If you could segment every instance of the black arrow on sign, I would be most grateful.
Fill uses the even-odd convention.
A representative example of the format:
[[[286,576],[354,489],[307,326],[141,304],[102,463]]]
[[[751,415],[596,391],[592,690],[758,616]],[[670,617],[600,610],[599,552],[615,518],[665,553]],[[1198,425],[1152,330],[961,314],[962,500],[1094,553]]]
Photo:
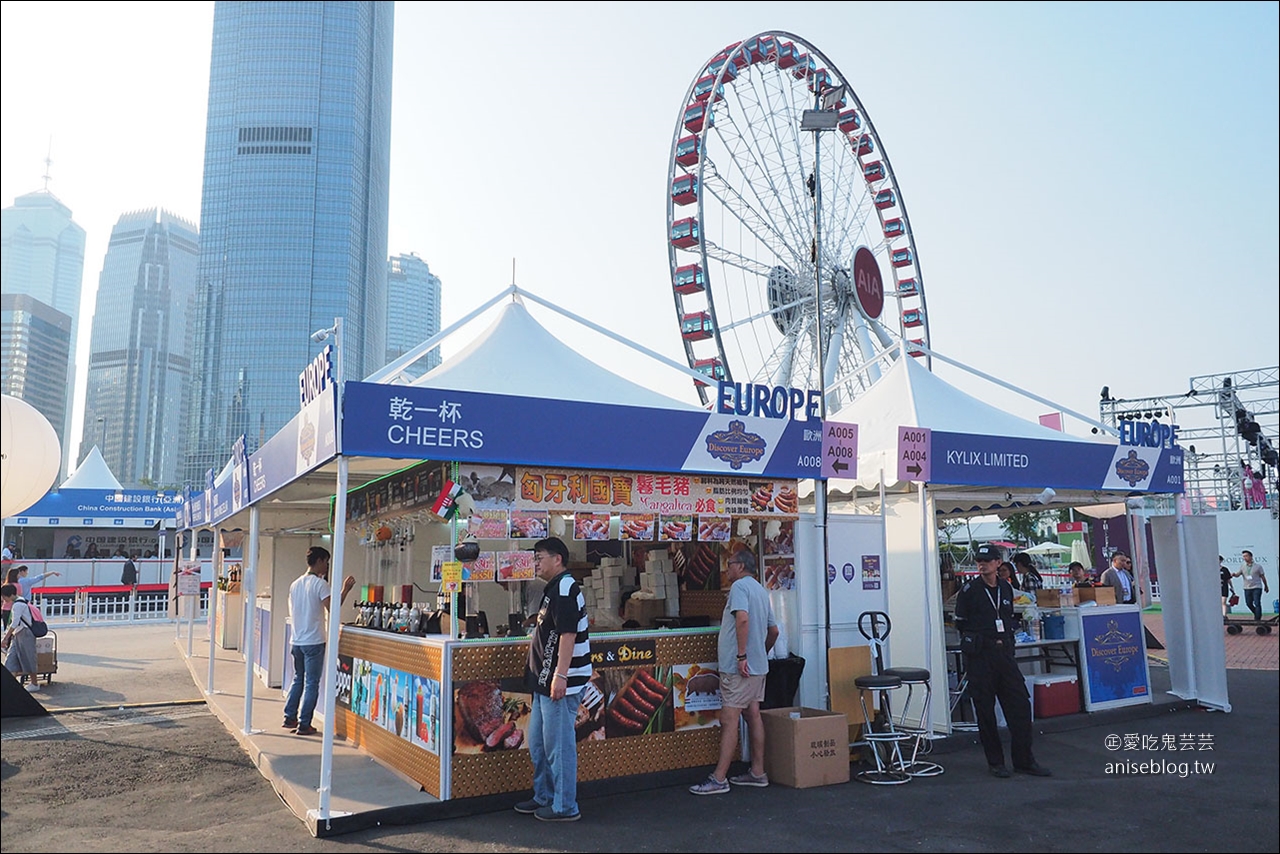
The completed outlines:
[[[919,475],[923,469],[917,464],[906,466],[906,470],[912,474]]]
[[[837,461],[832,464],[832,469],[837,473],[843,470],[847,470],[850,466],[840,461]]]

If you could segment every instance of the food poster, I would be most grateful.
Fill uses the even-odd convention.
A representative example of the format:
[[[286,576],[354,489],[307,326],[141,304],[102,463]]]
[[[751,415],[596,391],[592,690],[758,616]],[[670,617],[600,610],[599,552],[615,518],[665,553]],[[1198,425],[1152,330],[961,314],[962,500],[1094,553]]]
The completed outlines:
[[[454,551],[452,546],[445,544],[443,545],[433,545],[431,548],[431,569],[430,580],[434,583],[440,583],[443,579],[442,567],[445,563],[454,560]]]
[[[388,717],[386,728],[394,734],[406,740],[410,739],[411,725],[412,679],[411,675],[397,670],[391,670],[389,674]]]
[[[795,586],[794,558],[766,558],[764,565],[763,581],[765,589],[770,591],[779,590],[793,590]]]
[[[716,663],[679,664],[673,667],[674,717],[676,731],[719,726],[719,714],[722,704],[720,689],[720,677]]]
[[[337,705],[350,709],[352,705],[352,699],[355,661],[351,656],[339,654],[337,661],[337,672],[335,700]]]
[[[620,539],[631,541],[653,541],[655,537],[657,518],[656,514],[622,513],[620,517]]]
[[[510,539],[543,539],[549,537],[549,513],[541,511],[528,511],[512,510],[510,516]]]
[[[441,681],[414,674],[412,678],[412,723],[410,731],[410,739],[413,744],[435,754],[439,754],[441,691]]]
[[[481,552],[474,561],[462,563],[462,582],[493,581],[497,579],[497,561],[495,552]]]
[[[702,515],[698,517],[697,539],[701,542],[727,542],[731,538],[732,530],[732,520],[731,516],[707,515]]]
[[[770,519],[764,523],[763,550],[766,558],[772,556],[789,557],[794,555],[794,542],[795,520],[778,520]]]
[[[693,538],[694,517],[690,515],[664,515],[659,518],[659,537],[660,541],[677,542],[690,542]]]
[[[584,685],[575,722],[575,741],[603,740],[606,736],[605,723],[606,707],[605,690],[602,686],[601,670],[595,669],[591,680]]]
[[[672,694],[672,668],[668,666],[646,666],[637,668],[621,667],[601,667],[599,685],[605,699],[605,733],[606,739],[674,731],[675,721]]]
[[[688,543],[684,544],[671,544],[670,552],[673,568],[679,579],[679,588],[687,590],[714,590],[720,587],[721,550],[726,547],[713,543]]]
[[[527,581],[532,580],[536,577],[536,573],[532,551],[513,551],[497,553],[497,581]]]
[[[528,730],[532,709],[532,695],[524,686],[523,677],[498,680],[477,680],[456,683],[454,690],[454,752],[462,754],[478,754],[501,750],[528,749]]]
[[[366,719],[385,729],[389,729],[388,722],[391,718],[389,712],[391,689],[390,668],[382,664],[370,663]]]
[[[443,466],[438,462],[427,461],[371,482],[349,492],[347,501],[348,511],[348,523],[352,525],[371,520],[389,511],[402,510],[431,505],[442,489],[445,479]]]
[[[469,518],[467,528],[469,534],[477,539],[495,539],[504,540],[509,538],[510,519],[508,509],[477,509]]]
[[[352,686],[350,700],[350,708],[352,713],[359,718],[369,719],[368,711],[372,680],[372,666],[370,662],[359,658],[352,658]]]
[[[795,515],[799,509],[795,480],[758,480],[745,477],[592,471],[588,470],[520,467],[517,471],[515,507],[521,510],[554,510],[584,512],[733,515]]]
[[[509,466],[463,463],[459,463],[459,472],[456,480],[471,497],[477,510],[511,510],[516,495],[516,467]]]
[[[589,512],[591,513],[575,513],[574,520],[574,540],[610,540],[610,516],[609,512],[599,513]]]

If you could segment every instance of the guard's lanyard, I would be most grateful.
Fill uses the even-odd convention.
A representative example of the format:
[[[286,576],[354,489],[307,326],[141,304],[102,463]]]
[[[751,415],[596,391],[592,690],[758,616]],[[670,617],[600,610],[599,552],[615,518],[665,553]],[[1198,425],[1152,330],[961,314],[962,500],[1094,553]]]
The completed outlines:
[[[984,585],[984,591],[992,605],[997,619],[1000,617],[999,610],[999,601],[998,596],[993,597],[990,588]],[[997,593],[999,589],[997,585]]]

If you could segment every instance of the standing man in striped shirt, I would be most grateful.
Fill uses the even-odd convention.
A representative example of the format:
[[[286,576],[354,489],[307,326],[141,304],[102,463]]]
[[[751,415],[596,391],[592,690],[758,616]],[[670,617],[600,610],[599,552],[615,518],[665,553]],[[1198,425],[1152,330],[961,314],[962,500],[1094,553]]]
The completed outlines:
[[[534,548],[535,567],[540,577],[547,581],[531,640],[525,676],[533,691],[533,707],[529,728],[529,751],[534,767],[534,798],[516,804],[515,811],[546,821],[576,821],[581,817],[577,802],[577,755],[575,725],[583,688],[592,676],[587,616],[582,588],[566,567],[570,556],[566,544],[556,536],[538,541]]]

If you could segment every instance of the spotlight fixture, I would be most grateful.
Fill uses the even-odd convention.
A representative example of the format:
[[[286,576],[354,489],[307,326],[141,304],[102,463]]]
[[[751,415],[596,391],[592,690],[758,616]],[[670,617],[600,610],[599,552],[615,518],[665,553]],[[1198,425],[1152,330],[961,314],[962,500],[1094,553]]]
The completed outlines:
[[[1109,386],[1103,386],[1101,390],[1101,400],[1106,401],[1111,400],[1109,390]]]

